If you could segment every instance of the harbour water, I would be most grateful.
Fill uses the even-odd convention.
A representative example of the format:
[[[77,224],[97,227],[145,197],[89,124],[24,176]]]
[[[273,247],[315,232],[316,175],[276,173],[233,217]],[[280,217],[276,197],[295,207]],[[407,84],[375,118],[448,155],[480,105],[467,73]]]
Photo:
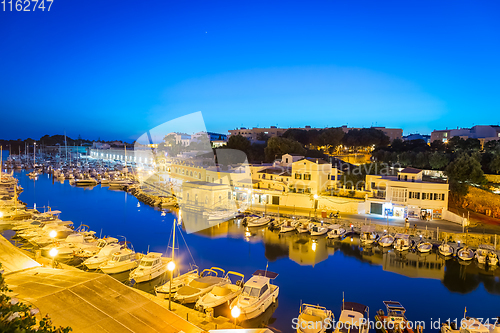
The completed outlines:
[[[243,273],[247,280],[255,270],[267,268],[280,274],[274,282],[280,287],[279,304],[258,320],[278,332],[292,332],[292,319],[297,316],[300,302],[324,305],[338,317],[344,292],[345,300],[369,305],[371,320],[377,310],[383,307],[382,301],[393,300],[401,302],[406,308],[408,320],[425,321],[425,331],[435,331],[430,326],[432,321],[462,319],[465,307],[469,316],[485,318],[495,318],[500,315],[500,269],[489,271],[479,268],[475,262],[464,266],[454,259],[445,260],[434,252],[426,256],[410,253],[402,255],[375,247],[371,249],[359,248],[357,238],[348,238],[341,242],[321,238],[314,240],[308,235],[287,234],[281,235],[266,228],[247,229],[237,220],[227,222],[195,234],[182,234],[197,265],[202,269],[214,266]],[[22,171],[15,174],[24,190],[19,199],[32,207],[35,202],[38,208],[49,206],[54,210],[61,210],[61,219],[73,221],[76,227],[83,222],[98,234],[114,236],[125,236],[137,252],[167,252],[174,218],[178,219],[177,212],[170,212],[163,216],[160,211],[138,202],[136,198],[122,191],[113,191],[106,187],[83,188],[52,181],[51,175],[42,175],[36,180],[32,180]],[[185,270],[191,260],[181,238],[177,261]],[[149,292],[161,280],[135,286]],[[126,281],[127,276],[120,276],[121,280]]]

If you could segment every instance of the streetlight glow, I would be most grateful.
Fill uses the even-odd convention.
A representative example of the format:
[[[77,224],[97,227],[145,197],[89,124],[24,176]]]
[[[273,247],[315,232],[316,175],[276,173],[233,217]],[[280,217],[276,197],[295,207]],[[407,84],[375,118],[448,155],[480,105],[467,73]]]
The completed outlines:
[[[241,312],[241,311],[238,306],[235,306],[235,308],[234,306],[232,310],[231,308],[231,316],[236,319],[240,316]]]
[[[171,272],[175,269],[176,266],[174,261],[170,261],[167,265],[167,269]]]
[[[49,235],[51,238],[55,238],[57,235],[57,231],[53,230],[49,233]]]
[[[54,258],[56,255],[57,257],[58,252],[57,248],[52,248],[51,250],[50,248],[49,255]]]
[[[316,199],[318,199],[318,195],[316,194],[314,194],[314,199],[318,200]]]

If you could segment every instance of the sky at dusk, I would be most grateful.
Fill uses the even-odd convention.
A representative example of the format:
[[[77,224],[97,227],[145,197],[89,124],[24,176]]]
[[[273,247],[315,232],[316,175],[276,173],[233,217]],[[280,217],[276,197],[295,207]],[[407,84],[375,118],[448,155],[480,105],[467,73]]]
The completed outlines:
[[[414,132],[429,133],[434,129],[472,126],[476,124],[498,124],[500,120],[500,1],[201,1],[74,1],[54,0],[50,11],[20,12],[0,11],[0,139],[14,139],[66,133],[72,137],[133,140],[148,130],[181,116],[201,111],[207,130],[224,133],[238,127],[277,126],[281,127],[372,126],[401,127],[406,135]]]

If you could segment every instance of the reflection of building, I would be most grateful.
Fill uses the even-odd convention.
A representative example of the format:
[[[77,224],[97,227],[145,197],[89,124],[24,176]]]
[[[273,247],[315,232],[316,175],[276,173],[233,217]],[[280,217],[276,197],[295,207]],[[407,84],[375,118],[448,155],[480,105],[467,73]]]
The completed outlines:
[[[403,254],[392,251],[383,254],[383,267],[384,271],[388,271],[413,278],[423,278],[443,280],[445,272],[445,262],[436,252],[425,256],[410,252]]]
[[[443,212],[448,208],[448,195],[449,185],[445,183],[426,181],[422,179],[423,174],[422,170],[411,168],[406,168],[399,172],[397,176],[371,175],[366,176],[367,191],[371,191],[371,197],[367,198],[365,210],[372,214],[405,218],[406,217],[429,217],[435,219],[441,219]]]
[[[290,259],[303,266],[307,265],[312,266],[327,259],[328,257],[328,251],[326,243],[327,239],[323,237],[316,239],[309,237],[303,238],[303,237],[289,243],[289,255]]]
[[[182,208],[186,210],[205,211],[216,209],[224,209],[231,208],[230,205],[232,197],[230,185],[198,181],[193,181],[191,182],[184,182],[182,185]]]

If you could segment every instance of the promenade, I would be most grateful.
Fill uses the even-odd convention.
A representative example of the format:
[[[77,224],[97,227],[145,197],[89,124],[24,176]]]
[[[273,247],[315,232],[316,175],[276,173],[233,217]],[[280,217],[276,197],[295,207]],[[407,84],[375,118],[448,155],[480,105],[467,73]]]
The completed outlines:
[[[234,324],[227,320],[216,319],[210,323],[198,312],[175,303],[173,311],[168,311],[168,302],[158,299],[154,296],[126,286],[112,277],[104,274],[86,272],[75,269],[57,269],[43,266],[31,258],[0,235],[0,261],[4,266],[4,275],[6,283],[12,291],[10,295],[25,303],[30,304],[40,310],[39,317],[50,315],[54,325],[61,326],[70,326],[74,332],[114,332],[118,333],[131,332],[201,333],[216,328],[233,328]]]

